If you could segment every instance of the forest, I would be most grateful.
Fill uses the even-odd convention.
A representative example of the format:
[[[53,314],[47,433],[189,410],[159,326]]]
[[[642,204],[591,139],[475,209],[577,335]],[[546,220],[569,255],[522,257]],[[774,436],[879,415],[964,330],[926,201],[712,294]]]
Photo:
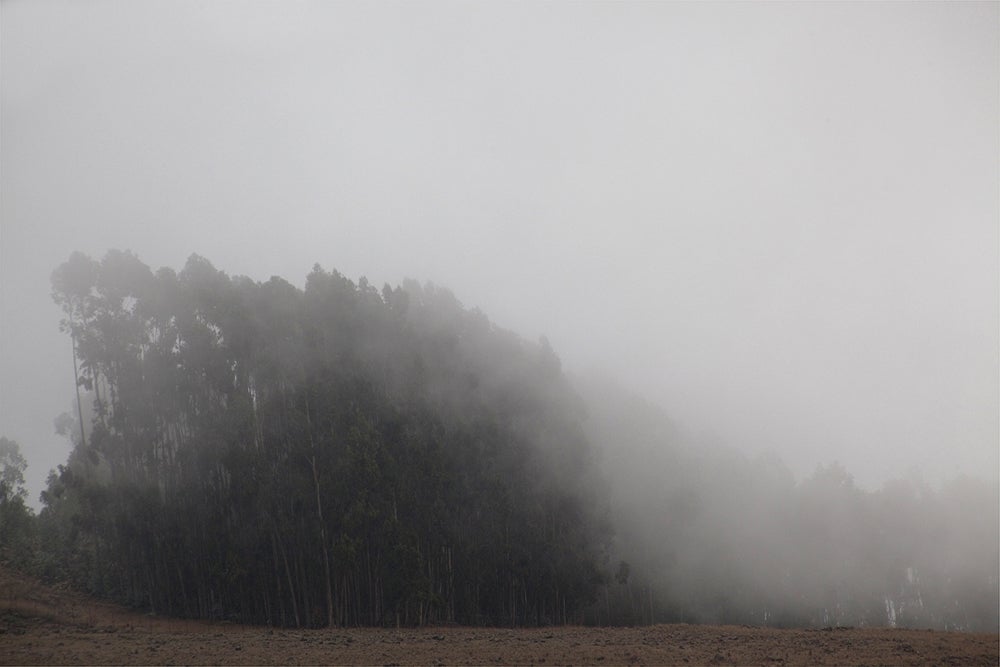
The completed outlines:
[[[73,349],[76,402],[55,424],[73,445],[67,462],[51,472],[38,515],[26,506],[19,443],[0,438],[0,558],[26,570],[156,614],[288,627],[435,625],[442,624],[525,626],[564,624],[626,625],[677,622],[797,626],[901,626],[996,632],[1000,621],[998,488],[979,479],[961,478],[936,489],[910,474],[869,492],[856,487],[848,470],[830,462],[799,482],[776,457],[748,457],[734,447],[690,435],[664,412],[605,377],[570,373],[546,339],[528,341],[461,304],[448,289],[412,281],[380,289],[315,265],[300,289],[278,276],[264,282],[227,274],[195,254],[180,271],[151,269],[131,252],[111,250],[99,261],[76,252],[52,274],[52,295],[64,314],[62,326]]]

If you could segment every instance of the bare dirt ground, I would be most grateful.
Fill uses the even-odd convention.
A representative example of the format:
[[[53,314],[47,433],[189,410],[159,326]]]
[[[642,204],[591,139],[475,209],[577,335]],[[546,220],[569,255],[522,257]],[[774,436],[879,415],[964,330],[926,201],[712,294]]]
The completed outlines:
[[[0,568],[0,664],[163,664],[484,665],[992,665],[1000,665],[1000,639],[998,635],[909,630],[867,629],[787,630],[726,626],[663,625],[640,628],[605,628],[571,627],[532,629],[464,628],[292,630],[262,628],[151,617],[50,586]]]

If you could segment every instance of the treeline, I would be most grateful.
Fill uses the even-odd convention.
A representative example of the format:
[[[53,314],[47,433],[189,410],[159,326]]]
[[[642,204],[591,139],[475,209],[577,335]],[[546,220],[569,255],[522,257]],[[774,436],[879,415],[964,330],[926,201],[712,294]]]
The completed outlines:
[[[0,437],[0,559],[155,613],[297,627],[455,623],[481,625],[703,623],[787,626],[902,626],[997,632],[1000,621],[1000,503],[997,486],[965,477],[936,490],[914,477],[888,483],[876,492],[860,490],[845,469],[829,464],[799,483],[775,457],[751,459],[732,448],[688,436],[659,410],[602,377],[568,378],[548,342],[530,343],[492,324],[480,311],[464,309],[447,290],[411,282],[380,290],[315,266],[302,290],[277,277],[265,282],[228,276],[197,255],[180,271],[152,271],[131,253],[111,251],[99,263],[77,252],[53,273],[53,296],[63,309],[77,377],[78,401],[56,424],[75,444],[67,462],[51,474],[38,517],[24,505],[23,461],[14,442]]]
[[[858,488],[848,471],[836,464],[820,466],[812,476],[798,482],[780,460],[772,456],[750,458],[729,446],[688,435],[657,408],[617,388],[604,377],[577,381],[590,409],[588,436],[601,447],[616,532],[613,558],[626,564],[607,591],[608,614],[620,622],[673,622],[764,625],[791,627],[890,626],[990,632],[1000,631],[1000,500],[996,484],[964,476],[934,489],[915,474],[886,482],[877,492]]]
[[[277,277],[263,283],[224,274],[194,255],[179,274],[165,268],[154,273],[131,253],[112,251],[99,263],[77,252],[53,273],[53,292],[74,346],[84,425],[68,463],[50,478],[40,518],[40,546],[49,574],[68,577],[86,590],[165,614],[289,626],[369,625],[443,623],[523,625],[574,621],[597,594],[609,532],[600,512],[589,446],[583,435],[581,406],[561,373],[559,361],[546,343],[532,344],[494,326],[482,314],[464,309],[448,291],[414,283],[382,290],[315,267],[301,290]]]

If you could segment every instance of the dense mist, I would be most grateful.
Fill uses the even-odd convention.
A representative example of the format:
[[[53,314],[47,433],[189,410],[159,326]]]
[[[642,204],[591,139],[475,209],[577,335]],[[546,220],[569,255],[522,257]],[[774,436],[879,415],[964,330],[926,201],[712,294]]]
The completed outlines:
[[[568,374],[548,340],[531,343],[461,305],[448,289],[411,282],[380,289],[315,266],[300,290],[278,276],[264,282],[229,276],[195,254],[180,271],[151,269],[132,253],[112,250],[99,262],[76,252],[52,274],[53,296],[64,312],[62,328],[72,341],[79,403],[56,423],[74,444],[68,461],[50,475],[37,520],[24,508],[16,443],[4,440],[4,493],[0,500],[0,546],[5,557],[45,575],[156,613],[286,626],[467,624],[496,625],[702,623],[786,626],[902,626],[995,632],[998,625],[1000,545],[997,485],[965,476],[937,489],[906,475],[873,492],[859,490],[843,466],[827,464],[799,483],[777,457],[750,458],[728,445],[691,436],[654,406],[604,376]]]
[[[582,431],[582,406],[561,374],[558,360],[547,342],[530,344],[461,306],[447,290],[412,283],[380,290],[315,266],[301,291],[277,276],[262,284],[216,270],[207,260],[193,255],[178,274],[166,267],[154,273],[131,253],[111,251],[99,263],[77,252],[53,273],[53,295],[64,311],[63,328],[74,344],[78,387],[89,405],[89,424],[81,411],[73,452],[42,494],[36,566],[48,577],[66,577],[94,593],[167,614],[297,627],[442,623],[536,625],[581,620],[599,582],[609,532],[590,446]]]
[[[723,440],[749,455],[776,452],[799,481],[821,464],[839,460],[867,492],[913,467],[935,488],[961,474],[1000,475],[1000,159],[1000,42],[997,3],[476,3],[223,2],[11,0],[0,4],[0,428],[24,448],[29,503],[36,507],[47,473],[69,453],[50,420],[71,403],[72,353],[49,295],[49,273],[76,249],[100,259],[108,248],[130,248],[152,266],[181,267],[193,251],[258,282],[279,274],[302,289],[303,270],[317,262],[380,285],[411,278],[449,286],[459,299],[529,339],[545,335],[569,369],[597,368],[659,405],[695,434]]]
[[[632,574],[624,614],[634,623],[665,620],[701,623],[739,623],[784,626],[856,626],[879,625],[994,631],[998,628],[998,573],[1000,569],[999,500],[997,483],[963,475],[937,489],[904,471],[872,493],[856,486],[849,471],[836,463],[819,466],[813,474],[797,483],[785,464],[775,456],[748,457],[733,446],[692,437],[656,407],[605,379],[590,377],[577,382],[589,408],[588,434],[601,450],[616,532],[614,559],[623,558]]]
[[[772,625],[896,625],[996,630],[1000,467],[1000,16],[999,3],[702,3],[226,2],[6,0],[0,4],[0,539],[5,560],[156,613],[293,626],[331,625],[724,622]]]

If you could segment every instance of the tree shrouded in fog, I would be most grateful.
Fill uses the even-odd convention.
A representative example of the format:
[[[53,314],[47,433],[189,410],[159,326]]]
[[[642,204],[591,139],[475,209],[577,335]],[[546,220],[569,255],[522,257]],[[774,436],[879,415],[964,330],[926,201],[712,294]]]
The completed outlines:
[[[632,566],[628,584],[608,596],[626,619],[636,622],[667,621],[792,626],[899,626],[996,632],[1000,623],[1000,523],[997,487],[979,479],[960,478],[936,491],[915,477],[893,480],[874,493],[858,489],[848,471],[836,463],[818,467],[814,474],[798,483],[782,462],[773,456],[750,458],[733,448],[687,435],[659,410],[602,379],[587,378],[577,384],[590,409],[587,433],[607,453],[605,467],[616,534],[614,553]]]
[[[195,254],[181,271],[151,270],[130,252],[110,251],[99,263],[77,252],[53,273],[53,294],[73,343],[78,415],[58,421],[75,444],[68,461],[50,476],[38,525],[38,567],[47,575],[67,577],[85,589],[160,613],[291,626],[457,623],[490,624],[705,622],[792,625],[917,625],[967,629],[996,628],[996,489],[969,483],[932,492],[915,482],[897,482],[876,493],[862,492],[841,466],[825,466],[799,485],[777,459],[749,460],[730,449],[689,439],[659,412],[606,383],[568,377],[548,341],[528,342],[463,306],[445,289],[410,281],[381,289],[315,266],[301,289],[276,276],[265,282],[229,276]],[[962,513],[971,503],[983,510],[970,519]]]
[[[591,482],[594,470],[578,404],[548,347],[530,344],[492,325],[483,315],[465,310],[446,290],[412,284],[380,291],[315,266],[303,291],[276,277],[265,283],[229,277],[195,255],[179,274],[164,268],[155,274],[130,253],[111,251],[99,264],[77,253],[53,274],[54,299],[63,307],[79,364],[77,383],[93,401],[93,423],[47,491],[44,514],[53,553],[71,554],[70,571],[91,590],[168,613],[293,625],[371,624],[444,622],[524,624],[575,620],[597,592],[607,532]]]
[[[27,464],[20,450],[20,446],[16,441],[0,435],[0,559],[10,561],[18,565],[27,565],[30,561],[32,549],[33,515],[31,511],[25,504],[27,492],[24,486],[24,474]]]

